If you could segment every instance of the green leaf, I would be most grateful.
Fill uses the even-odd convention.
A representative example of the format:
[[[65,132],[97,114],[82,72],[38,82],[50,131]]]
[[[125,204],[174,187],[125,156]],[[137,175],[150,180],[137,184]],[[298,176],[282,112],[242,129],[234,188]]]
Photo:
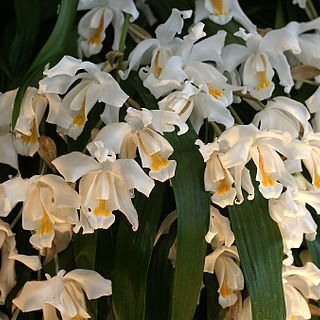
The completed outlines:
[[[75,265],[76,268],[86,269],[91,270],[95,270],[96,256],[97,242],[98,232],[94,232],[93,234],[79,234],[81,233],[76,234],[73,244],[73,249]],[[93,319],[96,320],[97,318],[97,300],[88,300],[87,304],[89,311]]]
[[[172,181],[177,210],[178,219],[177,232],[177,253],[172,292],[171,315],[171,320],[189,320],[193,319],[194,314],[198,300],[202,281],[204,261],[206,249],[205,235],[208,229],[209,209],[209,196],[204,190],[204,170],[205,166],[202,158],[194,143],[197,138],[196,134],[190,124],[189,131],[185,134],[178,137],[176,133],[165,135],[175,150],[172,157],[177,161],[177,167],[175,175]]]
[[[236,242],[239,253],[241,265],[249,291],[252,305],[252,314],[253,320],[285,320],[285,309],[282,282],[282,262],[283,254],[282,239],[277,224],[269,217],[267,200],[263,198],[259,191],[257,191],[253,201],[246,200],[240,205],[234,205],[229,207],[229,211],[233,230],[235,234]]]
[[[38,33],[41,19],[40,4],[39,0],[32,0],[28,1],[22,0],[14,0],[13,3],[16,16],[16,25],[15,34],[11,44],[9,59],[11,69],[15,76],[19,78],[22,75],[17,71],[25,70],[32,57],[33,52]]]
[[[320,268],[320,232],[318,231],[317,235],[315,240],[311,241],[306,241],[307,243],[308,249],[310,253],[312,262],[317,265],[318,268]],[[320,223],[320,217],[317,215],[319,214],[314,214],[313,217],[318,226],[318,230],[319,229]]]
[[[127,221],[122,220],[118,232],[115,252],[116,252],[114,269],[113,286],[113,293],[112,300],[115,319],[120,320],[124,319],[128,320],[145,319],[145,313],[147,282],[148,270],[152,254],[154,241],[158,227],[164,199],[163,194],[165,185],[161,183],[157,183],[149,198],[147,198],[141,194],[137,194],[134,201],[139,217],[139,227],[137,232],[133,232]]]
[[[14,128],[20,112],[21,103],[28,85],[36,83],[41,77],[42,72],[46,64],[54,62],[62,56],[69,37],[69,35],[72,30],[73,25],[77,8],[78,0],[61,0],[60,12],[55,26],[49,38],[38,54],[35,59],[22,81],[22,83],[17,93],[12,114],[12,127]]]

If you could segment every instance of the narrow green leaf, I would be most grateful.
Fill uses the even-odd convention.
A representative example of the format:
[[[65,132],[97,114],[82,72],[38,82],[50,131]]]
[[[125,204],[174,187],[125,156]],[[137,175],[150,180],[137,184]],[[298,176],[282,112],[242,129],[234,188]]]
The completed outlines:
[[[75,265],[76,268],[92,270],[95,270],[96,257],[97,239],[98,233],[94,232],[93,234],[79,234],[81,233],[76,234],[73,244],[73,249]],[[93,319],[96,320],[97,318],[97,300],[89,300],[87,304],[90,313]]]
[[[146,301],[146,315],[145,320],[157,320],[170,319],[169,315],[170,311],[170,304],[172,284],[173,274],[173,267],[170,260],[168,258],[169,251],[175,240],[175,232],[170,232],[169,234],[161,237],[154,249],[148,273],[148,285]]]
[[[316,238],[314,241],[306,241],[307,243],[308,249],[310,253],[312,262],[317,265],[318,268],[320,268],[320,232],[318,231]],[[319,230],[320,222],[320,217],[316,214],[314,214],[313,217],[318,226],[318,230]]]
[[[229,211],[237,246],[239,252],[241,265],[249,291],[252,305],[252,312],[253,320],[285,320],[285,309],[282,282],[282,262],[283,254],[282,239],[277,224],[273,221],[269,215],[267,202],[257,190],[254,200],[250,201],[246,200],[239,206],[236,205],[229,207]]]
[[[15,125],[20,112],[21,103],[28,85],[37,81],[41,78],[41,74],[46,64],[57,60],[62,56],[74,23],[78,0],[61,0],[60,12],[55,26],[49,38],[36,57],[34,61],[23,79],[15,100],[12,115],[12,127],[14,128]]]
[[[148,270],[152,254],[154,241],[158,227],[164,199],[163,194],[165,185],[161,183],[157,183],[149,198],[147,198],[141,194],[137,194],[134,201],[139,217],[139,227],[137,232],[133,232],[127,221],[121,221],[117,236],[113,283],[113,294],[112,299],[115,319],[120,320],[124,319],[128,320],[145,319],[145,311]]]
[[[16,21],[15,35],[12,41],[10,51],[9,60],[11,69],[15,75],[15,77],[21,78],[20,71],[27,69],[30,63],[32,56],[37,35],[40,29],[39,27],[41,19],[40,4],[39,0],[31,0],[27,1],[23,0],[15,0],[13,1],[16,18],[15,23]]]
[[[204,261],[206,250],[206,243],[204,238],[208,228],[209,210],[209,196],[204,190],[204,185],[203,178],[205,165],[194,143],[197,138],[196,134],[190,125],[189,131],[185,134],[178,137],[176,133],[170,134],[166,136],[169,141],[175,150],[172,158],[177,161],[177,167],[175,176],[172,181],[178,216],[177,237],[177,254],[173,285],[171,308],[171,320],[189,320],[193,319],[194,314],[198,300],[202,281]]]

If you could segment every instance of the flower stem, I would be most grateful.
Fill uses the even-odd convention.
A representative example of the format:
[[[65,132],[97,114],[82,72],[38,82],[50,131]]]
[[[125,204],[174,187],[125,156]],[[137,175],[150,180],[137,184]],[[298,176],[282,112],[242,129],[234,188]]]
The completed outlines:
[[[119,44],[119,51],[124,52],[126,39],[128,33],[130,16],[128,13],[125,13],[125,20],[122,29],[122,31]],[[123,60],[124,56],[123,55],[118,58],[117,71],[122,69],[123,65]],[[118,73],[117,74],[116,78],[119,83],[121,80],[121,79]]]
[[[312,20],[318,17],[318,13],[317,10],[316,10],[312,0],[307,0],[306,6],[305,10],[310,20]]]
[[[11,319],[12,320],[16,320],[17,319],[20,312],[20,309],[16,308],[16,309]]]
[[[245,124],[243,122],[232,106],[229,106],[229,109],[236,122],[237,123],[241,125]]]
[[[21,208],[14,219],[10,225],[10,228],[13,229],[19,221],[21,219],[23,207],[21,207]]]

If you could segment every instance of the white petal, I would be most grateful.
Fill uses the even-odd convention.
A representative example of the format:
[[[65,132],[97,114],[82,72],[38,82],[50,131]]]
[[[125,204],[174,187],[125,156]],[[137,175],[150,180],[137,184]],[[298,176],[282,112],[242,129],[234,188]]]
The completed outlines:
[[[100,169],[100,164],[95,160],[89,156],[83,154],[79,152],[73,152],[68,154],[61,156],[55,159],[52,163],[64,177],[66,181],[71,182],[76,182],[79,178],[88,173],[92,171]]]
[[[63,279],[77,281],[75,282],[79,283],[85,292],[89,300],[98,298],[102,296],[106,296],[111,295],[112,291],[111,286],[111,281],[104,278],[101,275],[94,271],[81,269],[77,269],[67,273]]]

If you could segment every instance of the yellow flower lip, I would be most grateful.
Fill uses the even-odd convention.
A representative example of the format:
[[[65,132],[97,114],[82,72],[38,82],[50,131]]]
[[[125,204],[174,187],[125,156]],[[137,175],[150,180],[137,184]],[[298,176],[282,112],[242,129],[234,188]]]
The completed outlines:
[[[109,200],[100,199],[99,202],[98,206],[93,210],[93,215],[98,216],[108,217],[108,216],[112,215],[112,211],[108,210],[107,207],[107,201]]]
[[[98,27],[95,29],[94,30],[93,34],[88,40],[88,44],[91,45],[101,45],[102,41],[101,40],[101,35],[104,31],[104,15],[101,15],[100,21]]]
[[[214,15],[217,16],[222,16],[227,14],[226,10],[225,9],[223,4],[223,0],[212,0],[212,4],[214,9]]]
[[[84,97],[81,107],[81,108],[77,114],[73,119],[73,124],[79,127],[80,127],[85,123],[86,119],[86,97]]]
[[[262,181],[261,182],[264,187],[271,187],[275,186],[276,183],[265,170],[263,157],[261,152],[258,147],[259,159],[259,168],[261,173],[262,179]]]

